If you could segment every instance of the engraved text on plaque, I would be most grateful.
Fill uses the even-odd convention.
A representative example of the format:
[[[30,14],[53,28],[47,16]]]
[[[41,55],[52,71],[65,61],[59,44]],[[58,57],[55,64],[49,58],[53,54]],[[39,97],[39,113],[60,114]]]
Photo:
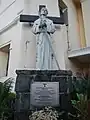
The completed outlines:
[[[31,105],[40,107],[43,106],[58,106],[59,104],[59,83],[57,82],[33,82],[35,83],[31,84],[31,88],[30,103]]]

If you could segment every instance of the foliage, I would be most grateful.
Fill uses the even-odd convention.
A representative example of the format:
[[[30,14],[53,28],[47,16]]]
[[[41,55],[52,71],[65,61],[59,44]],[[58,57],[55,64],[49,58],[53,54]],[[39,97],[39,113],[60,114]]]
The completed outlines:
[[[77,78],[73,80],[73,92],[75,89],[76,93],[87,95],[88,95],[88,99],[90,95],[90,90],[89,92],[90,88],[90,79],[85,77],[82,75],[83,76],[75,77]]]
[[[72,103],[73,107],[76,111],[76,114],[75,112],[74,116],[72,120],[75,118],[77,118],[79,120],[87,120],[88,118],[88,110],[87,112],[88,108],[88,102],[90,98],[90,78],[85,76],[82,74],[81,74],[77,77],[75,77],[77,78],[73,80],[73,91],[71,95],[72,99]]]
[[[13,99],[14,101],[15,95],[14,93],[11,93],[12,88],[13,80],[14,79],[11,78],[7,79],[4,83],[0,83],[0,120],[4,120],[6,117],[8,119],[12,114],[12,110],[11,106]]]
[[[88,101],[86,97],[87,96],[82,95],[84,94],[78,94],[77,92],[77,96],[79,96],[78,101],[76,100],[72,100],[72,104],[75,111],[74,117],[75,119],[75,117],[79,119],[77,120],[87,120],[88,116],[87,111],[88,105]]]

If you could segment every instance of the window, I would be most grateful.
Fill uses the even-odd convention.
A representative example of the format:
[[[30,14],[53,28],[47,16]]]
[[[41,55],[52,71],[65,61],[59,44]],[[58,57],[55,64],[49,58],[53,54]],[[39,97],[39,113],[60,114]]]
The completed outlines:
[[[0,48],[0,77],[4,77],[8,75],[8,71],[9,61],[9,55],[10,49],[9,51],[10,45],[7,45],[7,46]]]

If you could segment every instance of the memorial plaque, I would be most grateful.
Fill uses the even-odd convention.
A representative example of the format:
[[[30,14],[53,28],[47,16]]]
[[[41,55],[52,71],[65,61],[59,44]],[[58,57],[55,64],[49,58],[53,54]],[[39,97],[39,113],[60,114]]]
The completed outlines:
[[[33,82],[35,83],[31,84],[31,88],[30,103],[31,105],[36,107],[49,106],[59,106],[59,83],[57,82]]]

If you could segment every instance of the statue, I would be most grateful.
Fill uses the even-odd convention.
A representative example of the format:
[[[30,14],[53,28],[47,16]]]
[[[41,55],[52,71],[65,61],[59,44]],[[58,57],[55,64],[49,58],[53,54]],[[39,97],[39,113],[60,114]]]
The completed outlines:
[[[51,70],[52,68],[52,66],[53,52],[52,47],[52,41],[51,37],[52,39],[51,34],[53,34],[55,32],[55,28],[53,22],[54,21],[52,21],[47,18],[48,10],[47,11],[46,7],[42,7],[40,11],[39,12],[39,19],[37,19],[34,23],[33,28],[33,32],[36,36],[36,69],[43,70]]]

